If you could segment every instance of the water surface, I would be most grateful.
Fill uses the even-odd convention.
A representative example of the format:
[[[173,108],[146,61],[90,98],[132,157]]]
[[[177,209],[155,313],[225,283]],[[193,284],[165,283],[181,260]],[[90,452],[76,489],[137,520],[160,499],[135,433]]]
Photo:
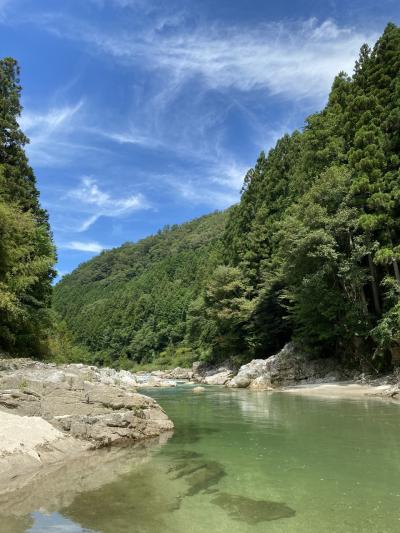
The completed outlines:
[[[0,500],[0,529],[12,533],[28,532],[108,533],[131,532],[140,533],[281,532],[290,533],[353,532],[380,533],[400,531],[400,405],[372,399],[331,399],[209,387],[204,394],[193,394],[189,385],[176,388],[146,391],[157,399],[175,423],[176,429],[172,437],[137,447],[105,451],[63,468],[56,469],[31,490],[28,484],[16,499]]]

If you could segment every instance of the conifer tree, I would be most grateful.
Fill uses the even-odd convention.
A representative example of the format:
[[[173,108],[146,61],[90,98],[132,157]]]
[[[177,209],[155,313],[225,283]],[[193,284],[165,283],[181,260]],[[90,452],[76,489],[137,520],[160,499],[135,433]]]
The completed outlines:
[[[46,348],[46,341],[50,318],[49,311],[51,291],[51,283],[54,276],[53,266],[55,259],[55,251],[53,246],[46,212],[41,208],[34,174],[23,149],[28,140],[19,127],[18,120],[22,109],[20,101],[19,67],[13,58],[6,58],[0,61],[0,349],[39,357]]]

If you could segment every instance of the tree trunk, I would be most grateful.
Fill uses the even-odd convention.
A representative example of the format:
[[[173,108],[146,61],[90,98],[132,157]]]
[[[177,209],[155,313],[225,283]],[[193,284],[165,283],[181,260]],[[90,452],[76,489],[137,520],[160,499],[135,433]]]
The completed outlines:
[[[399,284],[400,282],[400,273],[398,264],[396,259],[393,259],[392,262],[393,262],[393,266],[396,279]]]
[[[370,254],[368,254],[368,259],[369,267],[371,275],[371,280],[373,296],[374,305],[376,313],[379,315],[381,314],[381,309],[379,297],[379,293],[376,281],[376,270],[372,258]]]
[[[362,285],[360,288],[360,293],[361,299],[363,306],[363,311],[366,316],[368,315],[368,304],[367,299],[365,293],[364,287]]]

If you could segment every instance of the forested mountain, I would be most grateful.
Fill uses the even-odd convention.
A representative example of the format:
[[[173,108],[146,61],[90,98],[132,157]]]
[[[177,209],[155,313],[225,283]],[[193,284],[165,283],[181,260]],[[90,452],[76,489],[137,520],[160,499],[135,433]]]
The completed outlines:
[[[240,325],[244,348],[249,356],[265,356],[275,350],[277,343],[293,338],[312,352],[336,354],[377,364],[397,350],[400,339],[399,269],[400,247],[400,174],[400,29],[390,23],[372,50],[363,45],[352,76],[341,73],[335,78],[326,108],[308,118],[303,131],[284,136],[268,154],[261,153],[256,165],[246,176],[241,201],[230,213],[225,238],[225,254],[230,264],[237,269],[237,279],[243,286],[243,319]]]
[[[196,357],[219,360],[234,356],[242,360],[270,355],[292,338],[312,354],[335,354],[355,364],[365,363],[379,367],[389,362],[400,346],[400,224],[400,29],[390,23],[372,50],[366,44],[362,47],[352,77],[342,72],[334,80],[327,104],[323,110],[307,118],[304,129],[284,136],[268,154],[261,153],[254,168],[246,174],[240,203],[226,214],[218,214],[166,231],[139,243],[108,252],[82,266],[57,286],[55,304],[77,341],[99,357],[120,358],[147,361],[166,349],[171,353],[182,346]],[[227,216],[223,239],[219,238]]]
[[[64,277],[57,285],[54,292],[54,306],[62,321],[55,337],[55,352],[65,358],[70,360],[71,342],[79,346],[80,350],[74,352],[72,358],[110,364],[117,360],[118,364],[126,364],[126,360],[135,362],[148,363],[159,357],[171,362],[179,347],[178,356],[183,362],[187,351],[185,342],[190,328],[189,309],[204,288],[213,271],[222,260],[222,237],[228,212],[217,212],[185,224],[165,228],[156,234],[134,244],[128,243],[120,247],[103,253],[79,267],[71,274]]]
[[[28,140],[19,127],[18,121],[21,111],[20,98],[19,71],[17,63],[11,58],[0,59],[0,350],[37,356],[46,351],[46,341],[50,324],[49,311],[51,292],[51,283],[54,276],[53,265],[55,261],[55,251],[53,246],[46,212],[41,208],[34,174],[25,154],[24,147]]]

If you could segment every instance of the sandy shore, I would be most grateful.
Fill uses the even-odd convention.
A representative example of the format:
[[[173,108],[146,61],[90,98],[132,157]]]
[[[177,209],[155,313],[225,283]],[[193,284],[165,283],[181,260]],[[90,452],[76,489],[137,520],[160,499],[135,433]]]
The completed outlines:
[[[325,397],[328,398],[353,398],[371,396],[379,396],[383,394],[392,387],[389,385],[380,385],[378,386],[366,384],[365,385],[349,381],[342,382],[314,384],[309,384],[286,387],[282,389],[283,392],[304,395]]]

